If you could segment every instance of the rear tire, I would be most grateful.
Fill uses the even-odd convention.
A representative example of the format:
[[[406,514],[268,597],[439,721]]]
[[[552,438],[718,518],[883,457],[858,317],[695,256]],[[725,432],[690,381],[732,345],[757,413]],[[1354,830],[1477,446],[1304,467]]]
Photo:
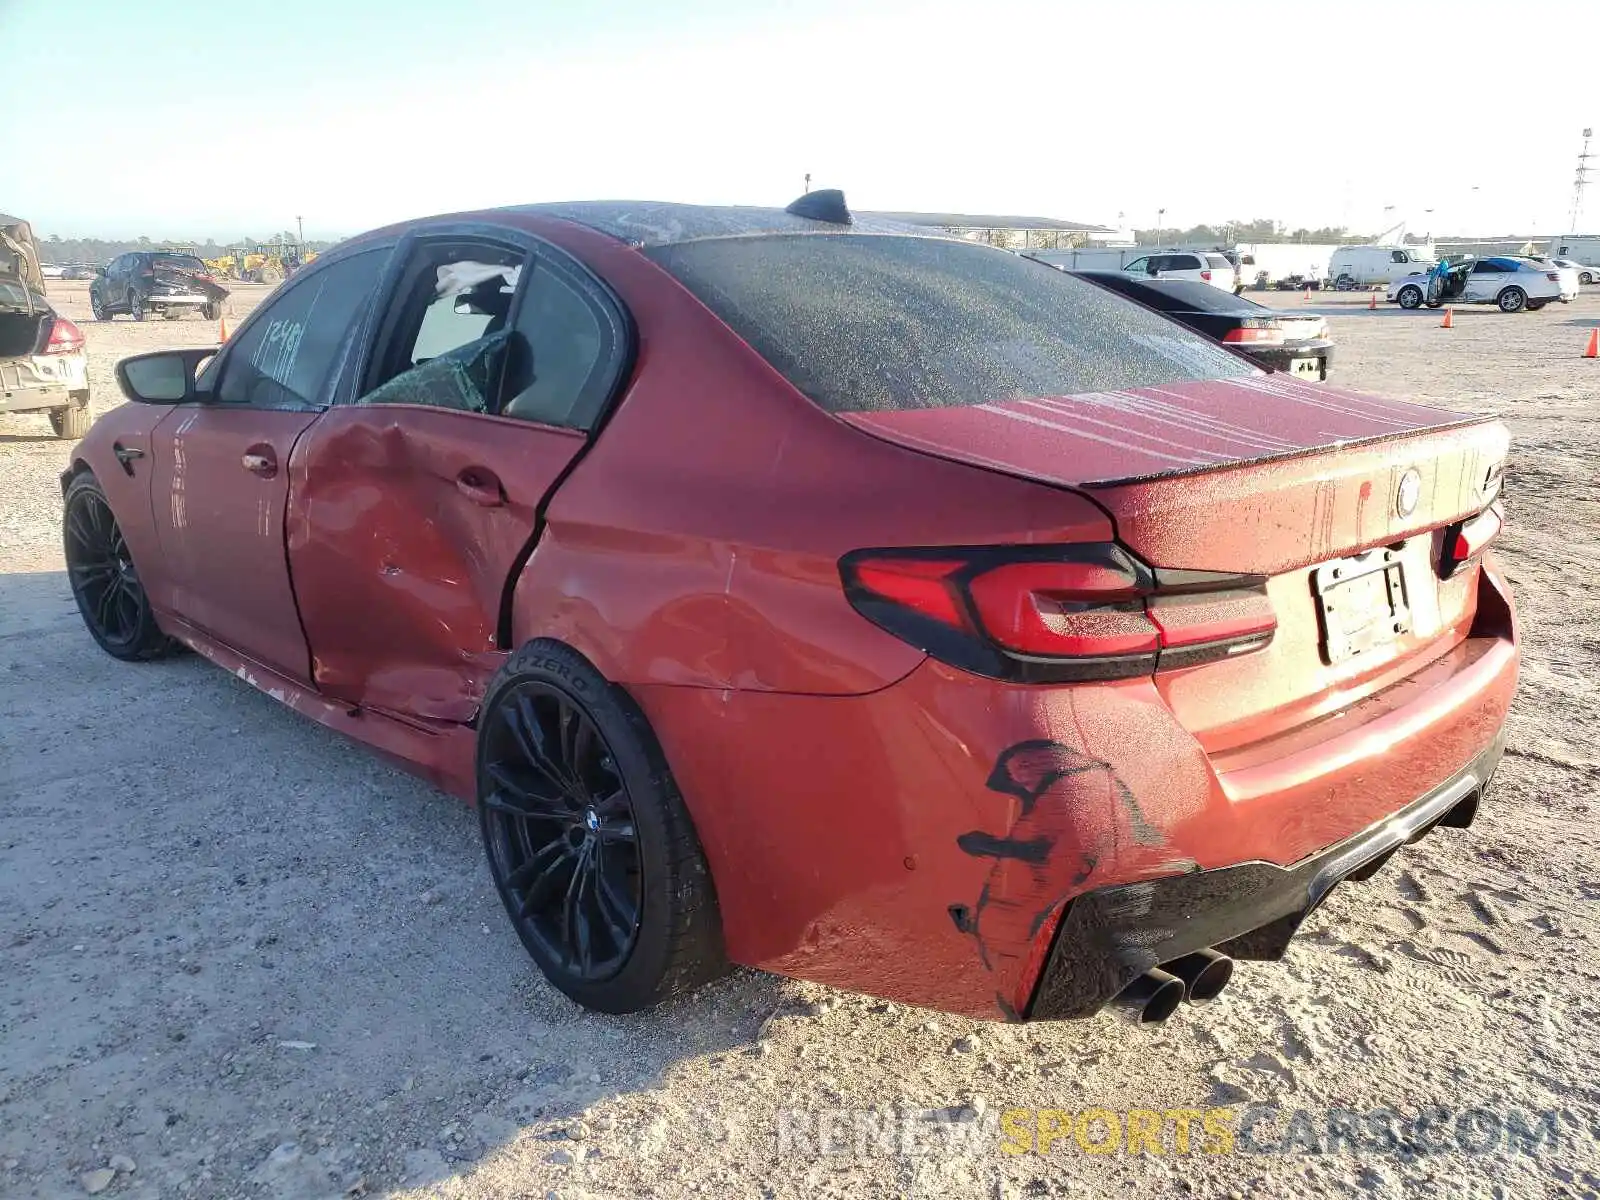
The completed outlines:
[[[49,411],[49,418],[53,429],[57,437],[65,440],[78,441],[87,434],[93,422],[92,415],[89,408],[89,396],[87,392],[73,395],[74,403],[68,406]]]
[[[84,471],[72,478],[64,498],[63,538],[70,585],[86,628],[105,652],[123,661],[142,661],[162,657],[181,649],[181,645],[165,635],[157,625],[106,495],[92,472]]]
[[[1516,313],[1524,310],[1528,302],[1528,297],[1522,289],[1517,287],[1508,287],[1501,292],[1497,298],[1497,304],[1500,310],[1505,313]]]
[[[1407,285],[1397,293],[1396,300],[1400,307],[1413,310],[1418,308],[1422,305],[1424,297],[1420,288],[1414,285]]]
[[[1596,281],[1596,277],[1592,274],[1588,272],[1580,273],[1580,285],[1593,285]]]
[[[518,935],[551,984],[582,1006],[610,1013],[639,1012],[727,972],[714,887],[692,821],[647,720],[624,692],[608,683],[582,656],[560,642],[540,638],[513,654],[490,683],[480,716],[477,755],[478,812],[492,879]]]
[[[221,315],[221,304],[217,301],[212,301],[201,307],[200,314],[203,319],[214,321],[219,319]]]

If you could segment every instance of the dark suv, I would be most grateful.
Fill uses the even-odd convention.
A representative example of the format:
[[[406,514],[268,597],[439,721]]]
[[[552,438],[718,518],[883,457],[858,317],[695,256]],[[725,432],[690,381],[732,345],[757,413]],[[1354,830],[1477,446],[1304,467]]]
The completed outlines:
[[[218,284],[203,261],[195,255],[173,251],[145,251],[122,254],[100,271],[90,287],[90,302],[95,320],[109,320],[122,312],[141,322],[152,311],[172,320],[191,310],[211,320],[219,319],[228,291]]]

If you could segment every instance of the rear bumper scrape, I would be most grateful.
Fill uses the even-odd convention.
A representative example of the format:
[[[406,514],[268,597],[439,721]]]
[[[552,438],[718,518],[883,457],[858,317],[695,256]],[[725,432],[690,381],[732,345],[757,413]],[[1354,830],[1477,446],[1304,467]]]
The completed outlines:
[[[1418,840],[1437,825],[1468,827],[1504,750],[1504,728],[1471,764],[1415,802],[1350,837],[1287,868],[1259,861],[1095,890],[1073,899],[1062,919],[1052,949],[1025,1016],[1028,1020],[1090,1017],[1146,971],[1200,949],[1213,948],[1236,959],[1274,960],[1281,958],[1299,925],[1341,881],[1369,879],[1399,847]]]

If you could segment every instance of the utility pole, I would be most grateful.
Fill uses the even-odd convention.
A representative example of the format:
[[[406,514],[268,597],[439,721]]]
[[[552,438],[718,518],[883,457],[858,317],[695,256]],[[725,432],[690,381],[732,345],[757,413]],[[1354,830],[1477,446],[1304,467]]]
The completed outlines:
[[[297,223],[298,241],[300,245],[304,246],[303,223],[303,216],[296,216]]]
[[[1163,239],[1162,236],[1164,229],[1164,220],[1165,208],[1158,208],[1158,227],[1156,233],[1155,243],[1159,247]]]
[[[1569,224],[1569,235],[1575,234],[1582,209],[1583,194],[1588,182],[1589,161],[1596,156],[1589,152],[1590,139],[1593,135],[1592,127],[1582,130],[1583,136],[1582,148],[1578,160],[1574,184],[1571,214]]]
[[[804,192],[809,195],[809,191],[811,179],[811,173],[807,172],[804,176]]]

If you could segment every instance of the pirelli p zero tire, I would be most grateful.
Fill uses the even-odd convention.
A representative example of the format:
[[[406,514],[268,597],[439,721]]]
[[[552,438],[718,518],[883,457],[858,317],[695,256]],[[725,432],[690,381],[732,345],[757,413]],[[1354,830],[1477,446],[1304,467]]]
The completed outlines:
[[[552,984],[582,1006],[610,1013],[638,1012],[727,972],[716,895],[695,828],[653,733],[632,700],[565,644],[540,638],[515,652],[491,682],[480,716],[477,749],[478,810],[491,876],[519,938]]]
[[[112,656],[129,662],[163,657],[182,648],[159,630],[119,527],[99,482],[86,470],[73,478],[64,497],[64,548],[70,586],[84,623],[98,644]]]

